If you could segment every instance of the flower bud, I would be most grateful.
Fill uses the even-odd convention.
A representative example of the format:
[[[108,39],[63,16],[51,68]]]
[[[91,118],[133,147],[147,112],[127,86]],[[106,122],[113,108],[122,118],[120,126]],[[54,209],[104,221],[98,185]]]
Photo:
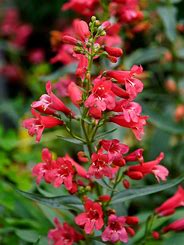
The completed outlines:
[[[119,57],[123,54],[123,52],[121,48],[111,47],[105,46],[104,49],[110,56]]]
[[[177,91],[177,87],[176,83],[173,79],[170,79],[166,80],[165,84],[165,88],[166,88],[168,92],[173,93],[175,93]]]
[[[78,40],[70,36],[66,35],[62,37],[62,41],[65,43],[73,45],[77,45],[78,44]]]
[[[124,179],[122,183],[123,183],[123,186],[127,189],[131,188],[130,187],[130,182],[126,179]]]
[[[82,92],[78,86],[73,82],[71,82],[68,87],[68,93],[71,100],[73,104],[77,106],[78,107],[82,100]]]
[[[81,40],[84,41],[90,36],[90,32],[88,26],[86,22],[81,20],[82,21],[76,20],[74,23],[74,28],[76,33]]]
[[[111,197],[108,195],[103,195],[99,197],[99,200],[103,202],[107,202],[111,200]]]
[[[156,240],[158,240],[160,238],[160,234],[156,231],[153,231],[152,233],[152,237]]]
[[[105,23],[104,21],[100,27],[102,30],[106,30],[110,28],[111,24],[109,21],[105,21]]]
[[[129,225],[136,225],[140,222],[139,221],[138,217],[134,216],[127,216],[126,219],[126,223]]]
[[[130,178],[135,180],[139,180],[143,178],[143,174],[141,172],[135,171],[130,171],[125,174],[130,177]]]
[[[180,104],[176,107],[175,114],[175,120],[178,122],[182,120],[183,118],[184,120],[184,104]]]

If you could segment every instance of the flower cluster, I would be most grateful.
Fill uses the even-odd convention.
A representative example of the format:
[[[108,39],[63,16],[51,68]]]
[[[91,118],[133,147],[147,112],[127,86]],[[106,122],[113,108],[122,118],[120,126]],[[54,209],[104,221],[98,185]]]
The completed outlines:
[[[119,241],[124,243],[128,242],[128,235],[133,236],[135,233],[134,228],[138,223],[138,218],[134,216],[119,216],[116,210],[112,210],[112,202],[114,194],[118,185],[123,182],[124,188],[130,188],[130,184],[128,179],[139,180],[150,174],[154,175],[158,181],[166,181],[168,174],[168,170],[160,164],[165,154],[161,152],[156,159],[148,162],[144,160],[142,147],[131,152],[128,146],[122,143],[117,139],[100,137],[100,130],[108,123],[115,123],[125,128],[130,128],[138,140],[142,139],[144,132],[144,127],[146,124],[147,116],[142,115],[142,109],[140,104],[134,101],[138,95],[143,89],[143,84],[139,76],[143,71],[143,67],[135,65],[129,70],[100,70],[97,75],[92,74],[93,64],[101,57],[105,56],[111,63],[116,62],[123,53],[122,49],[113,45],[112,38],[108,45],[108,31],[111,27],[110,22],[106,21],[102,23],[93,16],[89,25],[85,21],[79,20],[74,20],[74,32],[66,33],[58,37],[59,40],[70,46],[73,55],[78,61],[78,65],[76,69],[76,79],[66,83],[67,88],[64,92],[69,98],[75,109],[71,110],[65,103],[64,99],[61,99],[54,94],[50,80],[46,85],[46,93],[41,96],[39,100],[35,101],[31,104],[31,110],[34,118],[24,120],[23,125],[31,136],[36,135],[36,141],[40,142],[44,129],[58,126],[62,126],[68,135],[70,141],[76,142],[85,145],[84,150],[77,153],[78,158],[80,162],[86,165],[86,168],[80,165],[67,154],[63,157],[53,158],[51,153],[46,147],[42,151],[42,161],[34,166],[32,172],[36,179],[37,185],[43,180],[57,188],[64,186],[69,193],[80,199],[82,208],[85,210],[77,214],[74,220],[81,230],[82,236],[72,228],[69,224],[65,223],[62,226],[57,219],[55,221],[56,229],[49,232],[49,239],[53,240],[54,244],[72,244],[82,239],[87,240],[88,235],[92,236],[97,230],[101,237],[102,241],[115,243]],[[65,5],[65,9],[74,6],[78,9],[77,1],[71,1]],[[104,193],[103,185],[108,187],[108,193]],[[119,5],[121,1],[112,1]],[[71,126],[75,124],[77,131]],[[53,39],[56,45],[58,40]]]

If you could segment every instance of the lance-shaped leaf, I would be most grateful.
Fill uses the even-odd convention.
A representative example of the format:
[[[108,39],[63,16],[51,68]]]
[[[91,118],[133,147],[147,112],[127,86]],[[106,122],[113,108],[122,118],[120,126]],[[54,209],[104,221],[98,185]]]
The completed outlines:
[[[22,195],[27,198],[38,202],[44,205],[54,208],[58,208],[73,209],[82,209],[82,203],[80,199],[75,196],[71,196],[65,195],[53,197],[44,197],[40,195],[26,192],[19,190],[16,191]]]
[[[119,193],[115,194],[113,198],[112,197],[112,202],[113,204],[122,202],[135,198],[151,194],[155,193],[168,189],[177,185],[183,181],[184,179],[184,175],[181,176],[173,180],[169,181],[166,182],[168,183],[152,185],[147,187],[131,189],[127,190],[120,191]]]

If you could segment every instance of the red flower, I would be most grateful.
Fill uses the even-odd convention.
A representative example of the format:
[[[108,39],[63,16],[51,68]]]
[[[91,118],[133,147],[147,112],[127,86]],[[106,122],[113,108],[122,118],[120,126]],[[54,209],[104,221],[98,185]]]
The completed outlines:
[[[32,136],[36,135],[36,142],[39,142],[42,136],[42,134],[45,128],[52,128],[59,125],[63,125],[64,123],[63,121],[58,119],[51,116],[42,116],[34,110],[32,109],[31,111],[33,115],[36,118],[30,118],[23,121],[23,127],[24,127],[29,130],[28,131],[29,135]]]
[[[133,132],[135,136],[138,140],[141,140],[144,134],[144,126],[146,125],[146,121],[148,118],[148,116],[137,116],[136,118],[137,122],[132,121],[132,120],[128,122],[125,118],[125,116],[123,115],[117,115],[112,117],[111,116],[110,121],[115,123],[123,127],[131,128],[131,129]]]
[[[117,168],[111,166],[111,162],[107,154],[105,154],[97,153],[99,154],[93,153],[91,157],[91,160],[92,162],[89,168],[88,173],[89,176],[94,176],[98,179],[103,177],[104,176],[108,177],[109,178],[113,178],[118,168],[116,167]]]
[[[65,158],[58,157],[56,161],[56,165],[55,169],[51,172],[50,172],[53,178],[52,180],[53,186],[57,188],[61,186],[63,184],[65,185],[66,189],[72,193],[76,192],[77,191],[77,187],[75,182],[73,181],[73,177],[75,173],[75,171],[72,164],[70,160],[66,160]]]
[[[50,171],[55,168],[56,162],[55,160],[52,160],[52,155],[50,151],[46,148],[45,147],[42,151],[42,160],[43,162],[37,164],[33,167],[32,172],[33,176],[36,176],[37,178],[36,180],[37,184],[40,184],[42,178],[44,178],[46,182],[50,183],[51,182],[53,178],[52,179],[50,175],[47,176],[48,171]]]
[[[120,143],[119,140],[115,139],[111,140],[102,140],[101,139],[100,144],[102,148],[102,150],[103,150],[107,151],[107,155],[108,155],[110,161],[112,161],[112,163],[118,166],[122,166],[125,165],[125,161],[122,156],[122,155],[127,153],[129,151],[129,147],[127,145],[123,144]]]
[[[161,180],[165,181],[167,176],[168,176],[168,169],[161,165],[159,165],[160,161],[164,158],[164,154],[162,151],[159,156],[154,160],[149,162],[142,162],[141,164],[128,167],[128,169],[126,173],[124,173],[130,177],[130,178],[138,180],[138,179],[142,179],[145,175],[150,174],[154,174],[158,182],[159,182],[161,178]]]
[[[76,76],[78,76],[82,79],[84,79],[86,71],[87,71],[88,64],[88,60],[86,56],[81,54],[77,54],[76,57],[79,61],[76,71]]]
[[[140,148],[136,150],[129,154],[130,155],[125,156],[126,163],[127,162],[128,162],[131,161],[129,162],[139,161],[139,163],[143,163],[144,162],[143,153],[144,149]]]
[[[173,196],[163,203],[160,207],[156,208],[156,213],[157,213],[161,216],[165,216],[170,215],[174,213],[176,208],[182,206],[184,206],[184,189],[181,187],[183,186],[179,186],[178,190],[177,191],[174,195],[175,196]]]
[[[104,223],[103,218],[103,212],[100,204],[89,199],[86,199],[85,202],[84,206],[85,208],[85,212],[78,215],[75,219],[76,224],[77,224],[80,226],[84,226],[84,229],[86,234],[90,234],[94,229],[99,230],[103,227]]]
[[[94,8],[98,2],[98,0],[87,0],[89,1],[83,0],[70,0],[68,1],[63,5],[62,10],[66,10],[70,9],[75,11],[80,14],[87,16],[92,16],[94,12]]]
[[[75,20],[74,22],[74,26],[75,32],[77,36],[80,40],[84,41],[90,37],[90,33],[88,25],[85,21],[79,20]]]
[[[125,227],[126,225],[126,218],[122,216],[118,217],[117,216],[112,214],[112,215],[109,216],[108,221],[108,225],[105,229],[102,234],[102,240],[105,242],[109,241],[113,243],[115,243],[119,241],[124,242],[122,243],[127,243],[128,241],[128,235]]]
[[[130,71],[107,71],[106,74],[108,76],[115,79],[121,84],[125,85],[126,91],[129,95],[130,99],[132,100],[136,97],[138,93],[142,92],[143,88],[143,84],[139,79],[135,78],[135,74],[139,74],[142,73],[143,70],[141,66],[134,65],[131,69]]]
[[[70,98],[74,105],[77,105],[75,106],[79,107],[79,105],[82,101],[82,92],[80,88],[81,87],[79,87],[75,84],[77,83],[71,82],[68,87],[68,93]]]
[[[142,111],[142,106],[135,102],[130,102],[127,100],[119,100],[121,101],[117,101],[116,104],[115,108],[112,110],[116,112],[120,112],[123,113],[119,115],[124,116],[125,121],[130,122],[130,121],[134,122],[138,122],[140,115]]]
[[[66,114],[66,115],[70,115],[71,114],[71,110],[65,106],[65,105],[57,96],[53,94],[51,86],[51,81],[47,82],[46,87],[47,94],[45,94],[41,96],[39,101],[37,101],[33,102],[31,106],[35,109],[41,112],[49,114],[53,114],[57,112],[58,111],[60,111]]]
[[[89,114],[96,119],[101,118],[102,114],[103,111],[108,110],[112,110],[115,106],[115,95],[112,91],[111,89],[112,87],[112,82],[103,78],[96,78],[94,82],[95,85],[94,86],[91,94],[85,102],[85,105],[88,109],[89,107]]]
[[[118,57],[122,56],[123,52],[121,48],[113,47],[111,47],[105,46],[104,49],[110,56]]]
[[[83,239],[83,236],[79,233],[75,231],[75,229],[66,223],[65,223],[62,225],[56,217],[54,220],[54,222],[56,227],[55,229],[51,229],[48,234],[48,238],[54,241],[53,245],[72,245],[76,242]]]
[[[179,231],[183,231],[184,229],[184,218],[182,218],[173,222],[167,226],[163,228],[163,232],[165,233],[169,231],[174,231],[178,232]]]

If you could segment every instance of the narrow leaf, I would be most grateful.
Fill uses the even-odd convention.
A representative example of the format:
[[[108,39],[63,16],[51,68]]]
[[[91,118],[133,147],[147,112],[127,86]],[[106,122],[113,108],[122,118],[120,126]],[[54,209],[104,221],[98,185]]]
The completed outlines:
[[[151,194],[155,193],[168,189],[177,185],[183,181],[184,179],[184,175],[170,181],[166,181],[168,182],[163,184],[158,184],[146,187],[140,188],[131,189],[127,190],[124,190],[114,195],[112,202],[113,204],[123,202],[135,198]]]
[[[82,144],[84,143],[80,141],[80,140],[72,138],[60,136],[56,136],[62,140],[72,143],[77,144]]]
[[[54,208],[59,208],[74,209],[81,209],[82,207],[82,203],[79,198],[78,198],[75,196],[67,196],[67,195],[52,197],[44,197],[40,195],[26,192],[19,190],[16,191],[22,195],[27,198],[38,202],[44,205]]]

